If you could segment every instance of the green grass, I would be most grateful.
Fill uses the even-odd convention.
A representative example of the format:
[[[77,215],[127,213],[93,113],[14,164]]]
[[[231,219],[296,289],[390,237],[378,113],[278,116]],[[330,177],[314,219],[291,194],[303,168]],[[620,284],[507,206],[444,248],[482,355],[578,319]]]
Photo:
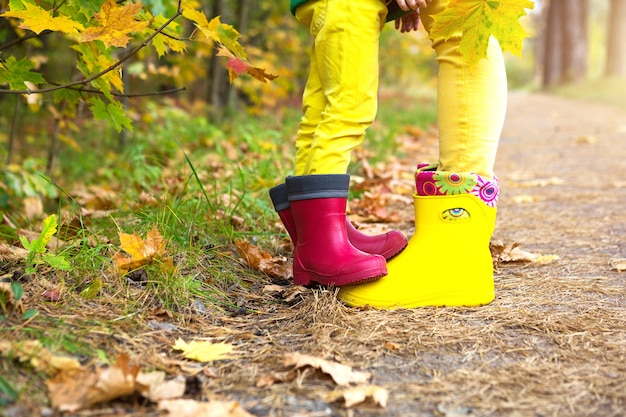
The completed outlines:
[[[219,125],[213,124],[202,114],[193,114],[176,107],[149,103],[143,108],[144,114],[121,148],[118,134],[97,123],[86,121],[74,139],[81,147],[61,146],[56,165],[49,176],[44,175],[47,147],[46,136],[32,133],[32,152],[22,153],[21,167],[8,171],[13,182],[1,189],[5,196],[2,214],[20,229],[41,231],[43,217],[26,217],[21,209],[25,197],[38,195],[43,199],[45,214],[57,213],[59,221],[56,237],[68,243],[59,253],[71,263],[71,271],[63,271],[42,264],[31,276],[23,278],[23,306],[38,313],[28,320],[16,313],[0,322],[0,340],[22,341],[38,340],[52,352],[80,357],[85,364],[102,363],[102,358],[116,358],[120,342],[115,335],[133,334],[153,317],[153,311],[167,311],[169,322],[179,325],[191,321],[200,308],[207,312],[242,311],[237,302],[237,294],[270,280],[262,274],[240,263],[233,243],[235,239],[244,239],[266,251],[274,252],[281,237],[276,226],[278,219],[269,200],[268,189],[292,173],[294,150],[293,140],[300,115],[299,109],[288,109],[279,121],[272,115],[254,117],[242,114]],[[394,137],[408,125],[427,126],[435,121],[433,96],[426,93],[417,98],[381,100],[378,121],[368,132],[363,145],[372,155],[372,163],[385,160],[397,151]],[[0,356],[0,405],[11,403],[27,395],[41,405],[47,402],[45,380],[48,376],[9,354]],[[122,254],[119,233],[136,234],[143,239],[154,226],[167,241],[165,256],[173,261],[174,269],[161,267],[168,260],[158,259],[142,267],[143,271],[124,276],[115,275],[113,268],[115,254]],[[0,227],[0,242],[18,245],[15,229],[3,223]],[[22,270],[23,265],[15,263],[0,265],[0,276]],[[61,292],[57,302],[45,295],[51,289]],[[350,171],[358,173],[360,167],[355,163]]]

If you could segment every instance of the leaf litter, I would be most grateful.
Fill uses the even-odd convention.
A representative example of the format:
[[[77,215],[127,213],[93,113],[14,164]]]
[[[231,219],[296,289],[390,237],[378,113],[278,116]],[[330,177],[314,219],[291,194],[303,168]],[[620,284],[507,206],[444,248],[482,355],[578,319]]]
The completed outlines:
[[[110,416],[123,409],[125,415],[173,415],[276,416],[317,415],[358,416],[405,415],[450,416],[621,415],[626,407],[626,296],[624,289],[622,229],[606,227],[607,218],[615,225],[624,224],[624,211],[611,209],[626,204],[618,189],[593,186],[580,190],[590,172],[601,168],[619,172],[624,155],[618,155],[623,133],[603,133],[608,119],[623,120],[623,113],[616,114],[604,107],[587,106],[583,118],[577,105],[541,95],[512,98],[497,169],[501,176],[502,191],[496,230],[492,246],[496,271],[496,301],[482,308],[427,308],[391,311],[347,308],[337,300],[334,289],[296,287],[261,270],[261,261],[291,255],[237,242],[232,248],[249,268],[258,270],[258,282],[251,282],[250,289],[234,288],[230,291],[244,313],[208,306],[206,314],[188,314],[168,326],[149,326],[147,322],[166,323],[175,319],[163,315],[160,306],[151,306],[147,301],[137,322],[113,303],[85,304],[81,315],[67,315],[60,303],[40,305],[42,313],[62,317],[69,324],[81,329],[86,317],[98,317],[110,324],[89,329],[85,339],[107,352],[119,352],[111,366],[94,361],[80,364],[78,371],[51,369],[49,400],[59,408],[88,410]],[[389,227],[413,234],[411,191],[414,163],[436,159],[436,137],[428,135],[406,136],[408,153],[382,165],[368,166],[362,178],[398,195],[385,201],[386,213],[398,213],[395,219],[354,201],[353,214],[359,227]],[[186,341],[200,339],[233,346],[238,355],[200,363],[171,348],[179,338]],[[533,140],[546,141],[528,121],[542,117],[560,128],[550,133],[549,148],[524,157]],[[571,148],[570,124],[583,120],[600,140]],[[39,368],[11,342],[12,354],[1,353]],[[153,262],[148,252],[123,250],[136,261]],[[168,256],[155,236],[152,255]],[[162,399],[162,392],[177,393],[177,398]],[[141,405],[130,399],[138,395],[146,401]],[[555,157],[567,149],[569,158]],[[369,378],[349,379],[362,373]],[[41,284],[33,281],[31,293]],[[600,116],[586,117],[595,110]],[[533,199],[514,197],[528,195]]]

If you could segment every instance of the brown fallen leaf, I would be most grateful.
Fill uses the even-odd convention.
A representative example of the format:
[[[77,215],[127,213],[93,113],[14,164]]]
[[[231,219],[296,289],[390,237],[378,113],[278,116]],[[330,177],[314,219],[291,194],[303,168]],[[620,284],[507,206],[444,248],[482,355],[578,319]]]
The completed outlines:
[[[99,211],[106,212],[115,209],[119,206],[119,194],[107,187],[91,186],[87,188],[74,187],[72,194],[75,200],[85,209],[91,212]]]
[[[618,272],[621,272],[626,271],[626,259],[614,259],[612,260],[611,261],[611,267]]]
[[[273,257],[268,252],[264,251],[244,240],[235,239],[235,245],[238,253],[246,262],[250,267],[254,269],[276,278],[290,279],[292,275],[291,268],[288,267],[287,260],[283,257]]]
[[[291,381],[297,378],[297,373],[293,370],[282,372],[276,372],[266,375],[262,376],[257,379],[256,386],[260,388],[270,386],[279,383]]]
[[[304,294],[311,291],[307,288],[303,286],[299,286],[293,285],[295,286],[291,286],[287,287],[282,295],[283,299],[287,302],[291,302],[295,300],[299,295]]]
[[[143,397],[155,402],[162,400],[166,400],[179,398],[183,396],[186,388],[186,381],[183,375],[177,376],[173,379],[166,381],[166,372],[158,371],[146,373],[141,372],[136,376],[136,381],[138,385],[138,390]]]
[[[84,370],[61,372],[54,378],[46,382],[49,391],[52,404],[63,412],[72,412],[100,403],[133,394],[136,390],[136,378],[140,368],[131,365],[128,356],[121,354],[110,368],[99,369],[95,372]]]
[[[32,340],[16,342],[4,341],[0,342],[0,353],[4,356],[10,356],[15,358],[22,362],[29,362],[34,369],[52,375],[60,371],[67,372],[79,371],[83,368],[76,359],[71,357],[55,355],[43,346],[39,340]]]
[[[29,252],[25,249],[20,247],[12,246],[2,243],[0,243],[0,261],[5,262],[11,262],[23,260],[27,258]]]
[[[44,213],[43,204],[41,197],[38,196],[34,197],[26,197],[22,199],[22,204],[24,215],[27,219],[34,220],[32,219],[43,217]]]
[[[370,398],[379,406],[385,408],[387,404],[389,395],[388,391],[382,387],[371,385],[362,385],[335,392],[330,394],[329,398],[331,401],[335,401],[340,398],[344,398],[344,406],[348,408],[366,401]]]
[[[236,402],[227,402],[219,401],[201,402],[193,400],[180,399],[168,400],[159,401],[158,405],[158,409],[167,411],[171,416],[182,417],[204,417],[208,416],[215,417],[255,417],[244,409]]]
[[[367,382],[372,374],[365,372],[355,371],[349,366],[308,355],[296,353],[286,353],[284,357],[284,366],[293,366],[297,369],[298,368],[309,366],[318,369],[331,376],[335,383],[340,386],[347,386],[353,383],[357,384]]]
[[[547,264],[560,259],[558,255],[544,255],[532,253],[521,249],[518,243],[504,244],[499,241],[492,241],[490,245],[491,252],[493,257],[496,261],[504,263],[525,262],[529,262],[541,264]]]
[[[12,290],[10,282],[0,282],[0,299],[4,301],[3,308],[7,315],[11,315],[15,312],[21,314],[25,311],[21,300],[16,300]]]

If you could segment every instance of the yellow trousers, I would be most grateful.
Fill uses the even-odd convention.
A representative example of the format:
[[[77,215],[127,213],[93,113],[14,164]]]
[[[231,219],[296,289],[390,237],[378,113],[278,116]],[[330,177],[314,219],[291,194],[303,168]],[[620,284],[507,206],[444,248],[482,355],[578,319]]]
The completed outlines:
[[[330,174],[345,174],[349,165],[351,152],[362,143],[366,130],[373,122],[377,109],[379,38],[387,12],[384,0],[311,0],[296,9],[296,18],[308,28],[313,38],[310,71],[303,95],[303,114],[296,140],[295,175]],[[496,40],[492,38],[488,50],[488,58],[473,66],[466,65],[459,51],[460,35],[447,40],[432,38],[439,66],[438,89],[438,116],[440,155],[440,171],[470,172],[492,178],[496,153],[505,113],[507,97],[506,74],[501,50]],[[432,26],[434,15],[446,7],[449,0],[434,0],[427,8],[420,11],[422,22],[428,32]]]

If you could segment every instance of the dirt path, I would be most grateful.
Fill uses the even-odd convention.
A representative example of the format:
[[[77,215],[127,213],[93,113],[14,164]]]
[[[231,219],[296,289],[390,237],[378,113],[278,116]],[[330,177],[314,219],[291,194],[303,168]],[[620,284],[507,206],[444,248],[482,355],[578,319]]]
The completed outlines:
[[[546,95],[512,94],[496,170],[501,180],[502,190],[495,236],[506,248],[519,243],[519,248],[532,254],[559,258],[551,262],[499,263],[496,278],[497,300],[487,307],[472,309],[422,309],[386,312],[345,308],[330,291],[311,290],[296,297],[289,307],[280,302],[276,310],[256,317],[236,317],[227,324],[235,333],[256,335],[246,343],[247,360],[215,369],[216,375],[229,375],[228,384],[218,378],[205,389],[238,400],[248,411],[260,416],[617,416],[626,415],[626,274],[623,263],[626,248],[626,114],[615,109],[560,99]],[[290,369],[281,364],[285,352],[300,352],[332,360],[372,373],[371,383],[390,392],[386,409],[367,402],[347,410],[341,401],[332,401],[343,391],[321,372],[301,371],[296,379],[259,388],[250,381],[281,379],[278,373]],[[411,218],[412,205],[406,205],[401,217]],[[410,221],[402,223],[410,234]]]
[[[626,137],[626,111],[535,94],[512,94],[496,168],[501,184],[496,235],[496,301],[482,308],[427,308],[393,311],[364,310],[345,307],[329,289],[304,289],[279,280],[272,285],[260,276],[249,288],[232,287],[232,296],[238,308],[191,319],[172,333],[147,328],[138,343],[131,335],[115,335],[117,341],[132,353],[133,360],[145,367],[156,367],[186,379],[185,397],[203,402],[210,400],[237,401],[245,414],[223,414],[271,417],[343,417],[414,416],[437,417],[484,416],[500,417],[579,416],[609,417],[626,415]],[[432,161],[437,150],[432,138],[411,139],[403,146],[407,156],[380,168],[382,172],[405,172],[407,176],[378,182],[391,187],[396,197],[389,207],[396,207],[401,221],[394,226],[412,234],[412,176],[416,162]],[[376,389],[389,394],[384,408],[369,399],[348,409],[345,404],[346,387],[341,387],[326,374],[308,366],[297,370],[283,362],[287,353],[303,354],[353,367],[354,371],[370,373],[367,383],[351,384],[357,390]],[[178,361],[168,350],[173,338],[185,335],[191,338],[205,337],[237,345],[235,358],[201,365]],[[73,414],[77,416],[168,416],[154,404],[130,398]],[[523,255],[525,262],[504,261],[513,256]],[[40,415],[58,415],[48,409]]]

